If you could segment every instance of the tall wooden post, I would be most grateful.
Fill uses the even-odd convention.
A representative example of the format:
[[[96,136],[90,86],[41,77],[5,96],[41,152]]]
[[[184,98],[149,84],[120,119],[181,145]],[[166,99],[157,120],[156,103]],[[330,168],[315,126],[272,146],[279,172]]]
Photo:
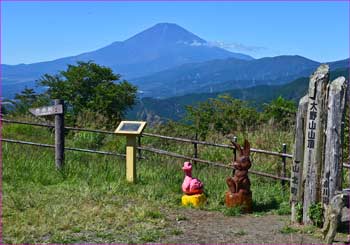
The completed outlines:
[[[286,157],[284,156],[282,156],[282,177],[286,177]],[[287,152],[287,146],[284,142],[282,145],[282,153],[286,154]],[[281,184],[284,188],[285,184],[285,180],[281,180]]]
[[[198,145],[197,143],[193,143],[194,148],[194,152],[193,156],[194,158],[198,158]],[[195,140],[198,141],[198,133],[196,132],[195,136]],[[193,161],[194,164],[197,164],[197,161]]]
[[[56,168],[61,170],[64,164],[64,101],[59,99],[55,99],[54,102],[55,105],[62,105],[63,111],[63,113],[55,115],[55,160]]]
[[[309,208],[311,205],[321,201],[321,174],[323,158],[323,154],[324,128],[326,116],[325,98],[326,98],[327,87],[329,80],[329,65],[322,65],[310,76],[309,90],[308,95],[309,95],[307,115],[307,125],[305,135],[305,142],[303,177],[305,179],[303,209],[303,220],[304,224],[311,224],[311,220],[308,214]]]
[[[295,141],[293,151],[293,160],[291,172],[291,178],[290,189],[291,193],[290,197],[291,201],[291,219],[292,223],[297,222],[297,209],[296,207],[298,203],[302,203],[303,184],[302,181],[303,164],[304,150],[304,145],[305,129],[307,117],[308,99],[308,94],[300,100],[297,113],[296,122],[295,137]]]
[[[140,147],[143,145],[141,143],[142,135],[139,135],[137,138],[138,142],[136,143],[138,143],[138,147]],[[142,150],[139,148],[138,149],[138,159],[142,159]]]
[[[235,147],[233,150],[234,159],[233,157],[234,162],[237,158],[237,150]],[[235,135],[233,138],[233,141],[237,143],[237,138]]]
[[[237,151],[236,147],[234,147],[233,152],[233,160],[236,161],[237,159]],[[236,142],[237,144],[237,138],[235,135],[233,138],[233,142]],[[235,168],[233,168],[232,171],[232,176],[236,175],[235,174]]]
[[[325,159],[322,183],[322,202],[327,206],[337,190],[341,190],[342,168],[342,152],[343,140],[342,136],[343,132],[343,128],[342,121],[344,120],[347,82],[344,77],[339,77],[332,82],[328,87],[328,111],[326,131],[325,154]]]

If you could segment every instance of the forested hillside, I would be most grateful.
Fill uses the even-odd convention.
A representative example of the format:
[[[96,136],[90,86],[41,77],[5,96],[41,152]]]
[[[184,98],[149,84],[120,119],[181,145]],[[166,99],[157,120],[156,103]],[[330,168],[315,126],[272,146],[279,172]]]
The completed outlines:
[[[262,85],[249,88],[228,90],[222,92],[208,93],[197,93],[164,99],[144,98],[140,100],[128,114],[128,118],[140,118],[144,119],[151,118],[155,118],[176,120],[180,120],[185,115],[185,107],[189,105],[195,105],[196,103],[205,101],[210,98],[215,98],[220,94],[228,94],[234,98],[248,101],[253,106],[261,110],[264,103],[268,103],[280,96],[286,99],[297,102],[300,98],[306,94],[309,83],[309,77],[302,77],[284,85],[277,85],[273,86],[269,85]],[[341,76],[348,78],[349,73],[347,68],[341,68],[331,71],[331,79],[335,79],[336,77]]]

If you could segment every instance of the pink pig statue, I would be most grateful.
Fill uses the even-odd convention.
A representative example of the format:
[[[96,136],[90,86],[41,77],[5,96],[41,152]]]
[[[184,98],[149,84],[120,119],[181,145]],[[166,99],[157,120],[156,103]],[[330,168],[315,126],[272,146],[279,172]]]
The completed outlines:
[[[193,178],[192,177],[192,164],[189,162],[184,162],[183,170],[185,174],[185,177],[182,186],[182,190],[185,194],[190,195],[199,194],[203,193],[203,184],[199,179]]]

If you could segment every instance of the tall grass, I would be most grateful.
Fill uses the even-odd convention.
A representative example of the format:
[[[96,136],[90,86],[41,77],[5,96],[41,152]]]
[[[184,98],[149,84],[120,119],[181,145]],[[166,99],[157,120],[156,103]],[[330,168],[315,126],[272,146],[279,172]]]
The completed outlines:
[[[181,169],[183,161],[181,160],[144,152],[145,159],[137,162],[137,184],[127,183],[125,179],[125,160],[117,157],[68,151],[65,154],[65,166],[60,172],[55,169],[53,150],[31,146],[3,143],[3,232],[4,242],[13,243],[28,243],[41,242],[62,243],[85,242],[157,242],[167,231],[166,215],[160,210],[169,208],[174,209],[181,208],[181,186],[184,175]],[[254,205],[253,212],[260,215],[269,212],[284,214],[290,213],[288,184],[283,188],[279,181],[251,175],[251,179]],[[225,179],[232,174],[230,170],[218,168],[205,164],[197,163],[194,167],[193,174],[204,182],[208,203],[203,209],[222,212],[227,215],[234,215],[236,212],[228,212],[224,205],[224,194],[227,189]],[[66,145],[120,152],[125,152],[125,138],[112,135],[100,135],[82,132],[69,132],[66,136]],[[266,130],[246,134],[253,147],[279,151],[283,142],[292,145],[292,134],[288,132],[279,132],[267,127]],[[3,127],[3,137],[46,143],[53,143],[53,132],[49,129],[38,128],[22,125],[8,125]],[[142,144],[191,156],[193,149],[192,145],[172,142],[149,137],[143,137]],[[277,174],[281,165],[281,158],[256,154],[252,154],[253,169]],[[228,163],[232,160],[232,150],[199,145],[199,158]],[[224,143],[228,143],[229,139],[214,134],[209,136],[208,141]],[[128,235],[131,226],[134,232],[132,236]],[[237,133],[239,140],[243,141],[243,135]]]

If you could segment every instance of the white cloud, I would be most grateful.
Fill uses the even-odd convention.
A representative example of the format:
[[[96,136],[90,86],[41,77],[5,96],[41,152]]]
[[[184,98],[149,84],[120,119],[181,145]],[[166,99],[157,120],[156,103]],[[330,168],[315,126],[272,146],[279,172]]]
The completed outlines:
[[[208,42],[208,45],[211,46],[217,47],[234,51],[247,52],[259,52],[268,50],[268,48],[260,46],[253,46],[247,45],[240,43],[235,42],[229,43],[221,41],[211,41],[213,42]]]
[[[218,41],[200,42],[196,40],[192,40],[192,42],[184,41],[178,41],[178,43],[197,47],[200,46],[217,47],[225,49],[230,51],[244,53],[252,55],[254,55],[254,57],[263,57],[267,55],[278,55],[281,53],[275,50],[272,50],[269,48],[261,46],[257,46],[247,45],[237,42],[228,42]]]
[[[190,42],[190,46],[203,46],[207,45],[207,43],[201,42],[196,41],[198,40],[193,40],[191,44]]]

